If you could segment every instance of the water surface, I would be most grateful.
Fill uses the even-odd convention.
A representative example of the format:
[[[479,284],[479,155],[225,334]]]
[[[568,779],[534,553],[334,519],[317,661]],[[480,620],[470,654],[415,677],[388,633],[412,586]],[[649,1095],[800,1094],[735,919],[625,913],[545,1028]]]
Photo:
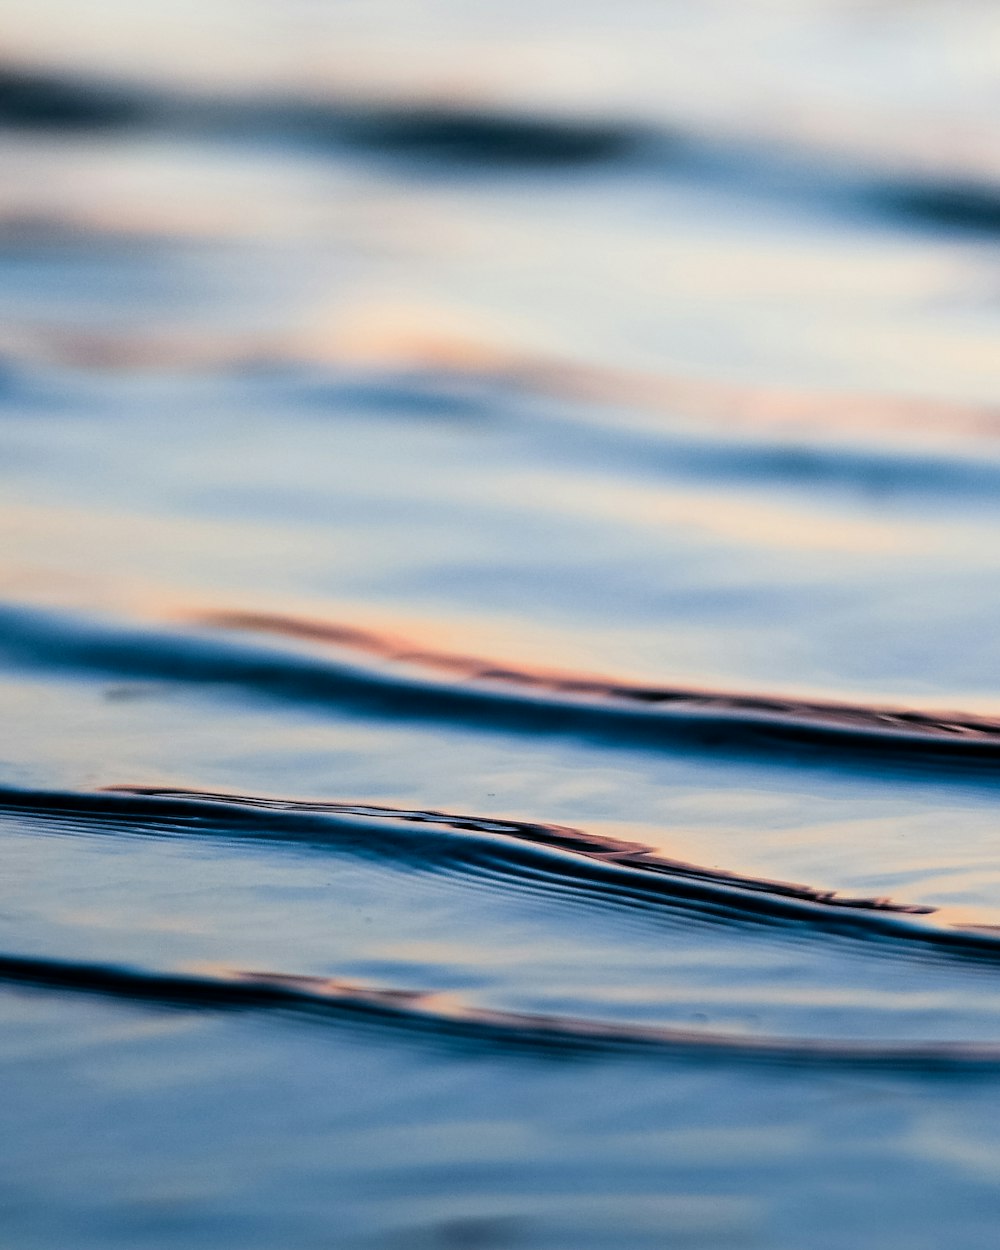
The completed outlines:
[[[0,1066],[5,1090],[0,1239],[21,1247],[752,1247],[758,1250],[993,1250],[1000,1090],[1000,637],[999,19],[987,3],[643,3],[606,6],[267,2],[156,6],[9,0],[0,81],[0,683],[5,729],[0,747]]]

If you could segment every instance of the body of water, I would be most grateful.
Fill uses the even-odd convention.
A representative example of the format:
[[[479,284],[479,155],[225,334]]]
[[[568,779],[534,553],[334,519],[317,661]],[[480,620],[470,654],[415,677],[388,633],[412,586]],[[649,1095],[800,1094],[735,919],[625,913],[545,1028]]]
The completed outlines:
[[[340,1249],[994,1250],[1000,1213],[1000,383],[1000,15],[975,0],[632,0],[616,5],[211,0],[170,5],[7,0],[0,76],[0,823],[0,1244],[21,1250]]]

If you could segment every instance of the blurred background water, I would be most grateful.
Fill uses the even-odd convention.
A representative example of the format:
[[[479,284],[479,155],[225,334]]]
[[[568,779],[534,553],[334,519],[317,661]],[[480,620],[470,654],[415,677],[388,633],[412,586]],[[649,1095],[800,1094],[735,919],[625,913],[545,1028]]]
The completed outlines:
[[[0,1243],[14,1247],[690,1247],[773,1250],[991,1250],[996,1243],[1000,1088],[1000,634],[1000,13],[986,0],[627,0],[619,4],[222,0],[163,4],[6,0],[0,58],[0,836],[6,868],[0,880]]]

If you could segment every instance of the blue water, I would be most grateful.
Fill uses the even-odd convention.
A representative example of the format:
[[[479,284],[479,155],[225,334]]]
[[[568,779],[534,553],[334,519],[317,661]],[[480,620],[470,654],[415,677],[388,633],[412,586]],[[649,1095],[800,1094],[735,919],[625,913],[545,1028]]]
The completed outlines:
[[[539,6],[202,0],[197,6],[9,0],[0,86],[0,434],[0,1243],[25,1250],[292,1247],[841,1250],[994,1250],[1000,1099],[1000,577],[1000,160],[1000,23],[993,6],[744,0]]]

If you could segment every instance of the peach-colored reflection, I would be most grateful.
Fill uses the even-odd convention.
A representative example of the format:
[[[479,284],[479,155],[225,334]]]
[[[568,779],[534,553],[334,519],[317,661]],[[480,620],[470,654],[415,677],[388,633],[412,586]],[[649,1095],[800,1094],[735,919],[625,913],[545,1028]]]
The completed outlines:
[[[578,513],[583,520],[600,518],[616,525],[636,525],[665,531],[705,535],[737,548],[852,556],[856,561],[892,553],[929,553],[941,547],[944,540],[934,528],[910,521],[905,524],[838,514],[827,516],[739,495],[732,491],[649,487],[633,482],[626,485],[601,477],[576,478],[519,474],[517,496],[529,500],[541,500],[567,514]]]
[[[959,401],[929,400],[896,395],[821,391],[775,386],[732,383],[704,377],[647,373],[520,350],[460,313],[430,308],[389,305],[356,309],[327,323],[310,324],[293,334],[189,331],[168,326],[153,330],[63,328],[50,325],[8,325],[0,335],[0,345],[16,355],[85,368],[136,369],[229,369],[255,362],[319,364],[346,371],[393,372],[413,370],[464,375],[591,405],[614,406],[664,417],[690,419],[767,434],[787,432],[821,438],[844,436],[865,440],[896,432],[919,438],[1000,437],[1000,406]]]
[[[572,668],[566,679],[618,687],[669,678],[709,688],[719,682],[718,667],[698,638],[689,636],[682,621],[655,630],[655,646],[648,630],[628,626],[567,629],[517,614],[477,613],[473,608],[432,614],[342,597],[334,601],[275,590],[261,580],[261,569],[286,566],[302,556],[301,532],[295,527],[241,520],[164,517],[93,508],[47,507],[11,501],[0,504],[0,549],[8,555],[0,563],[0,595],[9,601],[119,616],[126,621],[158,622],[196,619],[243,620],[305,642],[334,641],[325,631],[355,631],[357,637],[389,640],[381,657],[417,655],[461,676],[465,665],[486,671],[548,674],[553,655]],[[839,702],[843,693],[835,687],[783,685],[781,699]],[[961,696],[968,713],[992,719],[998,711],[995,697],[968,691]],[[863,698],[875,705],[901,698],[899,693],[866,685]],[[951,540],[957,554],[965,545],[981,541],[981,529],[957,530]],[[951,715],[944,696],[921,694],[920,705]],[[610,669],[617,677],[593,676],[596,656],[604,656],[604,674]],[[647,658],[651,648],[660,658],[651,669]],[[789,513],[789,527],[799,526],[799,513]],[[928,535],[941,527],[928,523]]]
[[[906,709],[662,686],[654,687],[547,669],[498,665],[495,661],[416,648],[399,639],[358,628],[273,614],[238,612],[203,613],[198,619],[222,628],[263,632],[332,645],[395,663],[413,665],[455,677],[579,697],[626,702],[642,706],[760,717],[784,723],[802,723],[904,737],[933,737],[945,742],[968,741],[1000,744],[1000,720],[974,716],[965,713],[937,714]]]
[[[766,429],[801,428],[815,434],[846,433],[863,436],[879,430],[902,430],[923,433],[1000,435],[1000,406],[929,400],[887,395],[836,393],[760,385],[744,385],[700,377],[645,373],[520,350],[477,320],[454,310],[390,303],[359,306],[335,318],[329,326],[306,329],[289,347],[293,353],[347,367],[442,370],[483,375],[532,390],[603,405],[620,404],[642,410]]]
[[[400,989],[365,984],[343,978],[238,969],[215,962],[201,962],[187,966],[194,979],[188,988],[204,1001],[213,985],[221,1001],[254,1002],[257,1006],[319,1012],[340,1008],[402,1021],[458,1026],[476,1032],[487,1029],[491,1042],[504,1037],[545,1044],[678,1049],[703,1054],[719,1051],[804,1062],[887,1065],[920,1064],[995,1068],[1000,1062],[1000,1047],[994,1042],[956,1042],[888,1040],[826,1040],[768,1035],[748,1031],[723,1033],[702,1027],[610,1022],[573,1016],[519,1012],[476,1006],[455,992]],[[825,1005],[864,1002],[865,994],[853,991],[844,999],[820,993],[814,1000],[808,992],[801,1001]],[[117,977],[134,993],[127,973],[103,973],[103,985]],[[180,977],[174,977],[170,987],[176,996],[186,989]],[[779,990],[769,1001],[788,1002]],[[769,1002],[766,992],[758,1001]]]
[[[897,903],[885,897],[856,898],[840,896],[838,892],[785,881],[759,878],[681,861],[658,854],[653,847],[560,825],[365,804],[338,802],[305,802],[234,794],[153,787],[113,786],[108,791],[148,796],[226,803],[282,812],[325,813],[441,826],[452,830],[499,835],[654,874],[700,881],[778,897],[794,899],[826,907],[919,914],[934,912],[934,908]]]

